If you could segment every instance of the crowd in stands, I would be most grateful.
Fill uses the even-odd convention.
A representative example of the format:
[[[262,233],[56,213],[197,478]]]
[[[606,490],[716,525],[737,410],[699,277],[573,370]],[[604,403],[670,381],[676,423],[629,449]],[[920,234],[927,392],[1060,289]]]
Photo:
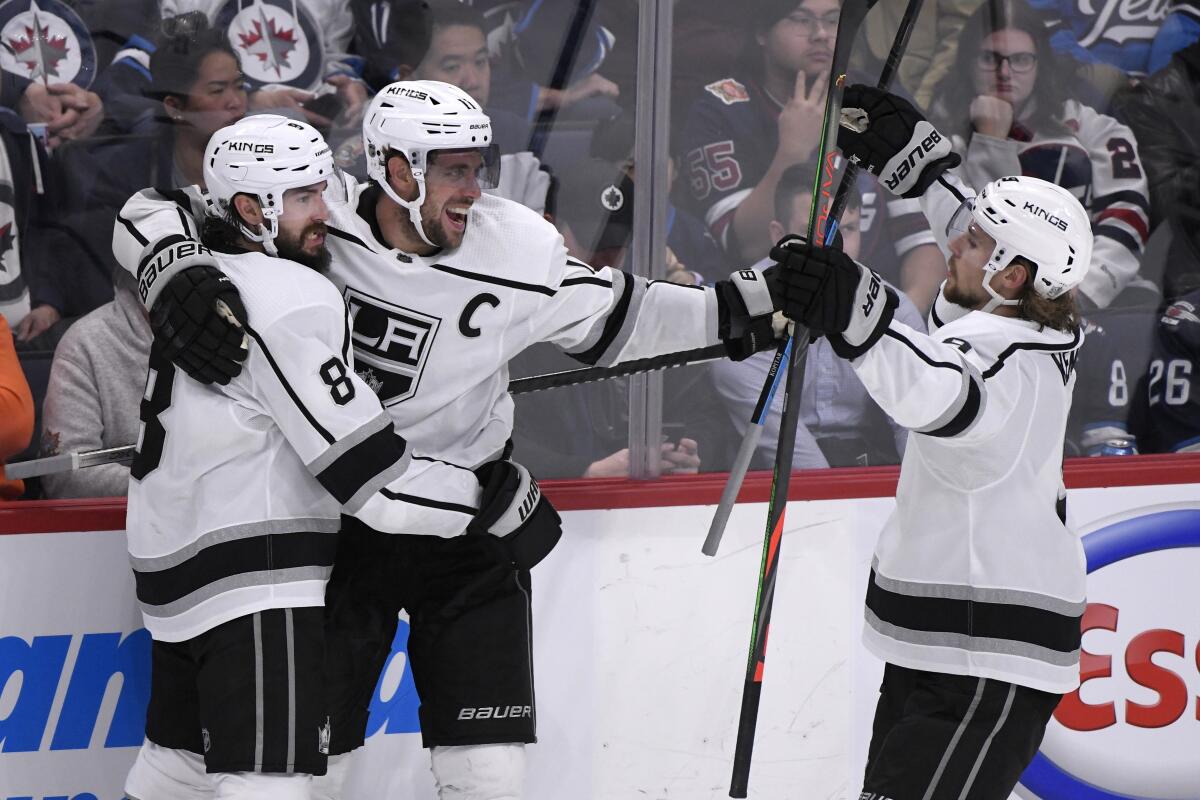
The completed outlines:
[[[637,0],[68,0],[7,0],[0,10],[0,499],[123,495],[129,468],[111,464],[23,483],[3,480],[2,462],[134,443],[152,333],[134,285],[115,264],[110,243],[124,201],[148,186],[166,193],[202,181],[202,155],[212,132],[248,114],[271,112],[310,122],[325,134],[343,171],[367,180],[360,124],[369,97],[396,79],[436,79],[460,86],[487,109],[502,156],[499,194],[542,213],[558,227],[574,259],[644,272],[630,257],[634,218],[638,13]],[[1115,438],[1135,439],[1142,453],[1200,450],[1200,29],[1194,4],[1084,4],[1069,0],[938,0],[925,3],[891,89],[915,102],[963,156],[958,175],[975,188],[1006,174],[1034,175],[1068,188],[1090,213],[1095,239],[1092,269],[1076,296],[1086,320],[1067,455],[1097,455]],[[774,241],[808,228],[812,184],[841,169],[840,158],[817,164],[828,76],[838,30],[839,0],[675,0],[672,37],[671,116],[667,241],[658,270],[672,281],[699,286],[766,259]],[[517,398],[516,457],[543,478],[628,476],[626,382],[613,381]],[[663,473],[727,469],[770,362],[770,352],[739,363],[704,364],[665,373]],[[906,437],[869,398],[852,371],[820,340],[809,350],[794,463],[798,469],[899,463]],[[859,176],[841,225],[841,247],[902,291],[899,319],[921,331],[947,266],[916,200],[895,199],[866,174]],[[882,0],[866,22],[853,54],[849,82],[876,83],[905,3]],[[513,364],[513,377],[572,368],[555,349],[532,348]],[[753,464],[769,467],[776,445],[769,431]]]

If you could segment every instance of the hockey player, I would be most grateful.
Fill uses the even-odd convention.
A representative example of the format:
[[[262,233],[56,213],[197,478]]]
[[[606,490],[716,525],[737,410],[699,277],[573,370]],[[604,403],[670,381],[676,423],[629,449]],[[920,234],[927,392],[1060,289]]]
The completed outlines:
[[[215,797],[243,800],[307,800],[314,775],[324,775],[332,727],[325,683],[324,599],[343,512],[386,534],[403,531],[435,538],[489,532],[512,537],[467,536],[498,563],[508,563],[523,546],[527,531],[557,536],[558,518],[520,468],[505,462],[492,467],[529,491],[519,496],[490,492],[477,516],[480,486],[472,471],[412,453],[375,396],[354,371],[347,310],[336,288],[319,272],[329,263],[325,243],[328,213],[322,192],[338,181],[329,148],[313,128],[275,115],[250,117],[215,133],[207,148],[203,171],[213,204],[199,243],[161,254],[145,267],[156,270],[166,257],[195,257],[220,265],[228,291],[222,295],[225,310],[245,321],[249,341],[245,370],[222,388],[204,386],[178,373],[154,346],[141,412],[142,428],[131,473],[127,530],[139,604],[152,639],[151,692],[144,743],[125,785],[130,800]],[[524,525],[512,526],[519,507]]]
[[[508,361],[534,342],[552,342],[586,364],[603,364],[724,342],[731,356],[743,358],[773,342],[772,301],[761,274],[743,270],[713,289],[652,282],[609,268],[595,268],[569,257],[561,236],[545,219],[518,204],[480,193],[497,178],[489,120],[470,96],[446,83],[425,81],[392,83],[374,98],[363,121],[370,185],[349,185],[348,203],[331,207],[328,234],[332,277],[349,305],[356,362],[406,439],[428,455],[479,471],[489,488],[512,478],[491,466],[506,453],[514,406],[507,392]],[[345,754],[362,744],[370,699],[393,638],[401,607],[410,614],[409,659],[420,696],[422,736],[443,798],[517,798],[523,785],[524,743],[535,741],[530,622],[530,572],[544,549],[501,569],[473,541],[383,536],[349,518],[344,526],[328,597],[330,632],[352,655],[333,666],[333,684],[344,691],[334,718],[331,754]],[[225,286],[216,261],[191,251],[190,210],[154,192],[143,192],[124,207],[113,244],[120,262],[137,273],[165,351],[198,378],[222,383],[238,372],[239,329],[211,310]],[[496,707],[520,713],[485,716],[465,712]]]
[[[977,197],[941,173],[956,162],[947,142],[905,100],[860,85],[846,90],[844,108],[865,114],[865,130],[840,132],[839,145],[901,196],[918,197],[948,257],[948,273],[935,307],[939,328],[927,336],[893,319],[896,297],[873,272],[834,249],[815,249],[796,239],[776,248],[787,315],[827,337],[837,355],[849,360],[873,397],[897,422],[911,429],[897,492],[897,507],[880,534],[866,591],[866,647],[886,662],[861,797],[901,800],[1005,800],[1035,753],[1059,698],[1079,686],[1080,624],[1085,605],[1085,563],[1080,542],[1066,526],[1060,461],[1081,333],[1071,291],[1087,275],[1093,240],[1089,217],[1069,191],[1035,178],[1006,177],[987,184]]]

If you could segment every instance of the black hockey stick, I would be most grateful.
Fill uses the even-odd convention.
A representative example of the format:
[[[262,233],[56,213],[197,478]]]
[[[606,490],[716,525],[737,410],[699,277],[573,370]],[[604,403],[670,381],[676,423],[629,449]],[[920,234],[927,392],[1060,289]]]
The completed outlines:
[[[508,387],[509,393],[515,395],[610,379],[616,377],[704,362],[728,356],[723,344],[708,347],[633,360],[606,367],[588,367],[532,376],[510,380]],[[80,451],[7,464],[5,468],[7,477],[13,480],[29,478],[106,464],[130,463],[136,446],[127,445],[91,451]]]
[[[702,548],[702,554],[715,556],[751,461],[759,443],[771,402],[778,389],[780,363],[786,364],[785,344],[781,344],[778,350],[733,463]],[[885,90],[889,88],[896,73],[922,5],[922,0],[909,0],[877,83],[878,88]],[[823,232],[821,241],[825,243],[833,241],[859,172],[858,164],[851,161],[846,164],[827,214],[819,218],[817,227]],[[832,149],[822,168],[833,176]]]
[[[763,546],[749,652],[746,669],[730,792],[732,798],[746,798],[765,666],[766,646],[772,610],[789,487],[803,380],[803,361],[809,338],[808,330],[796,325],[790,337],[793,355],[790,360],[774,470],[766,531]],[[840,119],[840,92],[852,47],[860,26],[873,4],[873,0],[844,0],[839,17],[839,26],[832,63],[817,162],[819,166],[814,181],[808,228],[808,241],[825,241],[821,234],[826,232],[820,199],[823,173],[826,166],[826,154],[834,150]]]

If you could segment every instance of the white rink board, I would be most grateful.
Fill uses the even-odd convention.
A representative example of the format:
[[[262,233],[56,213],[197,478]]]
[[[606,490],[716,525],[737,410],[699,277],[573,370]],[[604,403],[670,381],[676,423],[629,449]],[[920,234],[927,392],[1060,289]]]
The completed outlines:
[[[727,796],[766,508],[764,503],[737,507],[717,559],[699,554],[712,506],[567,512],[562,544],[534,573],[539,743],[530,747],[527,800],[671,800],[705,800]],[[139,629],[122,533],[0,535],[0,799],[119,800],[124,773],[135,754],[128,709],[114,721],[117,706],[136,703],[138,692],[115,676],[102,694],[88,686],[89,671],[111,672],[113,645]],[[751,798],[856,799],[881,665],[858,646],[862,598],[874,537],[893,505],[892,499],[793,502],[788,509],[750,791]],[[417,733],[373,734],[352,778],[346,800],[431,799],[432,782]],[[1073,490],[1070,502],[1072,521],[1084,531],[1102,519],[1175,504],[1200,508],[1200,485]],[[1096,740],[1072,731],[1059,731],[1054,756],[1075,769]],[[1200,721],[1184,713],[1176,735],[1158,729],[1154,747],[1169,761],[1173,741],[1189,743]],[[381,686],[380,702],[405,693],[402,653]],[[1134,619],[1135,594],[1175,588],[1149,586],[1119,588],[1123,613]],[[1138,728],[1099,732],[1125,750],[1139,747]],[[1200,621],[1193,616],[1185,637],[1190,661],[1200,638]],[[1185,674],[1191,710],[1200,691],[1195,663]],[[1200,797],[1200,782],[1191,796],[1142,787],[1144,798]],[[36,663],[43,677],[29,680],[17,667]],[[1085,648],[1104,646],[1095,632],[1085,635]],[[1152,704],[1152,691],[1129,697]],[[1113,690],[1094,681],[1095,697]]]

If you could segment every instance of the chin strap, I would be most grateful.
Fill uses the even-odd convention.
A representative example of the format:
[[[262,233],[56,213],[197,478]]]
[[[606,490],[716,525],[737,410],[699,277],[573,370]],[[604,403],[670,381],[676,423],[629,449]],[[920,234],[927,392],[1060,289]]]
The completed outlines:
[[[253,231],[245,224],[239,221],[238,226],[242,234],[247,240],[262,244],[267,254],[273,257],[278,257],[278,251],[274,243],[278,230],[278,225],[275,218],[264,214],[264,221],[257,232]]]
[[[406,209],[413,226],[421,240],[432,247],[439,247],[428,238],[424,230],[421,215],[421,210],[425,197],[425,185],[423,177],[416,179],[418,187],[418,195],[415,200],[409,201],[402,199],[391,186],[389,181],[385,180],[379,182],[387,195],[394,201]]]
[[[1016,299],[1009,299],[1004,297],[995,290],[990,284],[991,280],[997,273],[985,270],[982,286],[992,298],[981,310],[988,314],[998,307],[1003,306],[1018,306],[1021,302]]]

